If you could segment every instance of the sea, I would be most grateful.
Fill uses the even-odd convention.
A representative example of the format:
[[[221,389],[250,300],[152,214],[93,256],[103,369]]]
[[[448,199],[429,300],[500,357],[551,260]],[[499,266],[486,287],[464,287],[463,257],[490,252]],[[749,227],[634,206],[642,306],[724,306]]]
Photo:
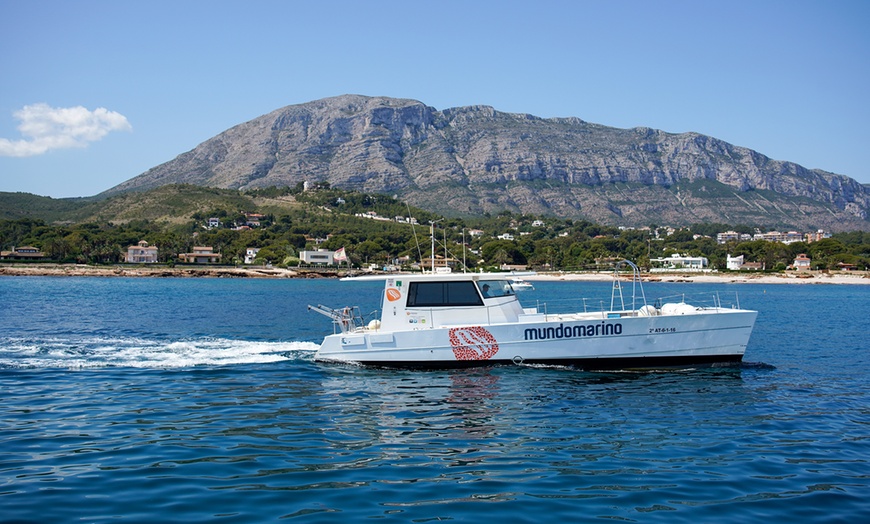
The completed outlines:
[[[460,370],[406,371],[314,362],[313,352],[332,327],[330,319],[308,310],[307,305],[357,306],[368,319],[379,307],[380,283],[297,279],[0,277],[0,522],[505,522],[849,522],[870,522],[870,285],[647,283],[643,289],[648,302],[662,296],[736,294],[741,306],[760,311],[743,364],[738,367],[649,372],[588,372],[565,368],[516,365]],[[547,281],[519,296],[530,307],[612,294],[609,282]]]

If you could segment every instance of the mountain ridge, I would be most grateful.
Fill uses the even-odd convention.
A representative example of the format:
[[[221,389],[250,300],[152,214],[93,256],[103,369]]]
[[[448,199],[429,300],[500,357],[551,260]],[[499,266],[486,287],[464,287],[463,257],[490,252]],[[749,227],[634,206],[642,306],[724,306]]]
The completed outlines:
[[[751,223],[806,229],[866,229],[870,224],[870,188],[848,177],[769,158],[758,152],[694,132],[676,134],[645,127],[621,129],[588,122],[576,117],[543,118],[527,114],[502,112],[485,105],[451,108],[439,111],[416,100],[356,95],[344,95],[284,107],[230,128],[183,154],[103,193],[109,195],[179,183],[234,189],[293,186],[303,181],[325,181],[339,188],[394,194],[411,203],[443,214],[458,216],[509,211],[588,219],[604,224],[634,226],[662,223],[677,225],[699,222]]]

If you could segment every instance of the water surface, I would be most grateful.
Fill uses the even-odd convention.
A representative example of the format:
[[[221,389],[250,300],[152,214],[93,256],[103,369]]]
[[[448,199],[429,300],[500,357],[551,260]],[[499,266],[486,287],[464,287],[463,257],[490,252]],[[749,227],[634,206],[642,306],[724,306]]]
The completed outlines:
[[[359,305],[365,314],[377,309],[377,284],[314,280],[269,280],[1,277],[0,292],[8,301],[0,313],[0,506],[4,521],[129,521],[328,522],[372,519],[404,522],[500,520],[509,521],[739,522],[769,520],[856,522],[870,517],[870,396],[865,312],[870,310],[870,289],[864,286],[647,284],[647,298],[678,293],[739,293],[741,305],[761,312],[742,368],[658,373],[587,373],[567,369],[512,366],[446,371],[397,371],[315,363],[311,354],[330,327],[328,319],[306,311],[306,304]],[[609,283],[535,282],[536,291],[520,295],[528,306],[541,299],[553,304],[580,296],[609,296]]]

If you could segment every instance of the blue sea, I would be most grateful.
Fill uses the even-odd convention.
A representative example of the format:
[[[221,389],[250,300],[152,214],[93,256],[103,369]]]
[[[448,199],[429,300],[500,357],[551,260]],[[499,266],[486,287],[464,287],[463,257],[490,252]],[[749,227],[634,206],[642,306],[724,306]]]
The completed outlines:
[[[307,304],[358,305],[366,316],[378,308],[379,284],[315,280],[52,277],[0,277],[0,521],[5,522],[614,522],[870,522],[870,321],[870,285],[646,284],[647,301],[663,295],[738,292],[741,306],[760,311],[743,365],[738,368],[641,373],[591,373],[568,369],[515,366],[443,371],[402,371],[316,363],[312,356],[322,335],[333,332],[329,319],[307,310]],[[535,282],[536,290],[520,294],[525,305],[590,296],[611,296],[609,283]]]

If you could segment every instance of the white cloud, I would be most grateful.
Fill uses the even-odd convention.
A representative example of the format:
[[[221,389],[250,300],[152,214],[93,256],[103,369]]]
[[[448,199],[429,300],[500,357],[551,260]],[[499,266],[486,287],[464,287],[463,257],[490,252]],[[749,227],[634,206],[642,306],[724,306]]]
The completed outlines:
[[[126,131],[133,130],[126,117],[116,112],[101,108],[91,111],[81,106],[66,108],[54,108],[44,103],[25,106],[12,115],[21,122],[18,128],[24,139],[18,140],[0,139],[0,156],[23,157],[39,155],[55,149],[77,148],[86,147],[88,143],[100,140],[112,131]]]

